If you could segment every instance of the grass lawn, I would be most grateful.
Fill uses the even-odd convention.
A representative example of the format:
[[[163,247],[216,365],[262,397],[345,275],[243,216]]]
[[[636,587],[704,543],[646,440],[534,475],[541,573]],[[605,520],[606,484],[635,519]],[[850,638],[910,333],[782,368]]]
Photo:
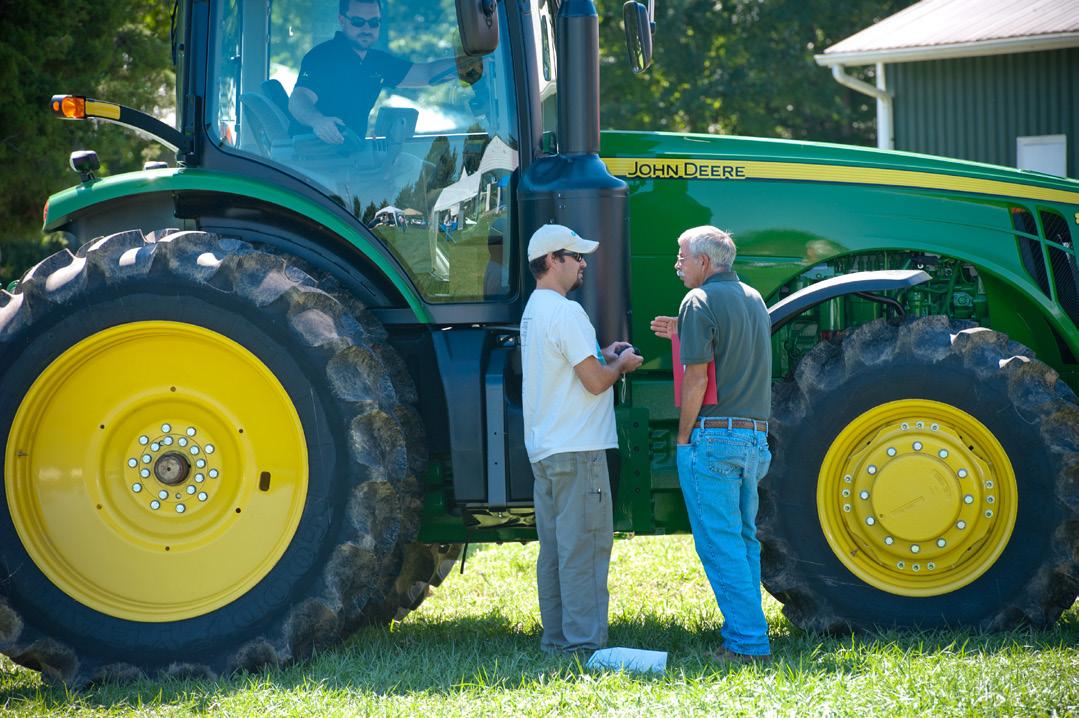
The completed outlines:
[[[42,685],[36,673],[0,662],[0,714],[39,716],[348,716],[393,715],[424,716],[614,715],[627,716],[728,715],[1079,716],[1079,603],[1071,608],[1052,631],[986,634],[952,631],[833,637],[803,634],[781,616],[779,603],[765,598],[776,660],[767,666],[722,667],[710,661],[721,619],[688,537],[640,538],[616,541],[611,568],[611,645],[669,651],[668,671],[657,677],[587,672],[573,659],[544,656],[538,649],[539,624],[533,573],[537,545],[471,548],[464,575],[455,574],[416,612],[398,625],[364,630],[338,650],[285,670],[218,680],[153,682],[103,686],[76,693]]]

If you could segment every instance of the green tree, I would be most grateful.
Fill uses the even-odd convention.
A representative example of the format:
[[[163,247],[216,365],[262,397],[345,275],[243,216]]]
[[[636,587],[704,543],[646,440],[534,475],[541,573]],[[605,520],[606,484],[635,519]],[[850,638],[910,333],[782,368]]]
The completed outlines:
[[[863,144],[875,143],[875,103],[869,98],[836,84],[828,70],[815,64],[813,55],[911,4],[915,0],[850,0],[840,3],[829,0],[665,0],[657,1],[654,64],[646,73],[634,76],[627,65],[620,0],[597,0],[601,21],[603,125],[623,129],[705,132]],[[861,72],[863,79],[872,80],[871,70]]]
[[[24,0],[2,4],[0,18],[4,31],[0,38],[0,80],[5,90],[4,112],[0,116],[0,265],[0,281],[6,283],[58,245],[58,239],[41,237],[42,206],[48,195],[78,181],[67,165],[68,154],[75,149],[95,149],[102,161],[102,174],[138,169],[147,158],[172,159],[169,152],[123,128],[103,123],[63,122],[53,116],[47,105],[52,94],[71,93],[111,100],[164,117],[173,111],[174,83],[170,50],[171,0]]]

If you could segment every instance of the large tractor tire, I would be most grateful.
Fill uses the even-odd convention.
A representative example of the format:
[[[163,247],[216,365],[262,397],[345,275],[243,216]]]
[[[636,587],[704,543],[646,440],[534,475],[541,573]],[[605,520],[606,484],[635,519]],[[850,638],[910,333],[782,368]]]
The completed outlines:
[[[853,330],[838,343],[822,343],[805,357],[790,379],[775,389],[771,429],[775,459],[761,487],[760,531],[763,581],[797,627],[828,632],[885,627],[938,627],[962,625],[998,630],[1025,625],[1045,628],[1073,603],[1079,590],[1079,411],[1075,395],[1049,366],[1032,358],[1030,350],[994,331],[931,316],[894,326],[881,320]]]
[[[111,235],[47,258],[28,272],[12,294],[0,293],[0,438],[5,463],[0,518],[0,649],[19,663],[67,684],[138,675],[211,675],[284,664],[335,644],[363,624],[398,617],[413,608],[449,570],[456,548],[417,545],[422,495],[419,479],[426,460],[421,422],[413,407],[416,391],[380,324],[350,296],[325,292],[317,279],[291,259],[262,251],[246,243],[195,231],[145,237],[138,231]]]

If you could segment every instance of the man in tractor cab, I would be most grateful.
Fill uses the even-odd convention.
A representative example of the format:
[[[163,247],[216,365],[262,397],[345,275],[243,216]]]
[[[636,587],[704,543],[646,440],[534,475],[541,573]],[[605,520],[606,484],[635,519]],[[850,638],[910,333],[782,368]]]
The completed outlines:
[[[379,41],[382,21],[381,0],[339,0],[338,20],[341,28],[332,39],[315,46],[303,58],[298,78],[288,106],[294,121],[289,133],[295,135],[311,132],[328,144],[342,144],[350,132],[357,139],[366,136],[369,115],[383,88],[404,87],[419,87],[451,80],[461,75],[474,83],[483,69],[478,58],[448,58],[422,63],[413,63],[372,47]]]
[[[657,336],[670,339],[677,335],[683,374],[680,390],[681,408],[676,444],[677,469],[698,554],[724,617],[723,646],[715,655],[718,660],[732,663],[768,660],[771,652],[762,605],[760,573],[760,546],[757,536],[758,484],[768,471],[772,458],[767,444],[768,420],[771,410],[771,354],[770,321],[766,305],[758,292],[740,281],[732,269],[737,250],[730,234],[710,225],[687,229],[678,239],[679,252],[674,268],[689,291],[683,298],[678,317],[655,317],[651,326]]]
[[[536,526],[540,547],[537,563],[537,584],[542,626],[541,649],[547,652],[588,653],[606,646],[608,635],[608,570],[613,541],[613,509],[606,451],[618,447],[612,387],[623,374],[637,370],[643,361],[627,342],[615,342],[601,350],[592,324],[582,306],[565,295],[582,285],[586,255],[600,246],[562,225],[550,224],[540,227],[529,240],[528,260],[536,285],[521,318],[521,331],[525,443],[535,480],[534,493]]]

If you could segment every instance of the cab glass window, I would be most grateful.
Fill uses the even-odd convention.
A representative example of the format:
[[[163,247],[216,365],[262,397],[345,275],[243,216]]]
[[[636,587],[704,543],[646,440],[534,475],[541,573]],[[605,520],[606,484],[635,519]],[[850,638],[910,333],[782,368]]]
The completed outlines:
[[[462,55],[453,0],[421,0],[372,2],[327,0],[227,0],[215,4],[215,37],[209,111],[211,137],[226,150],[247,155],[302,177],[357,217],[391,250],[428,301],[478,301],[510,297],[517,281],[509,238],[510,178],[519,163],[511,68],[504,28],[499,49],[484,57],[470,58]],[[499,3],[500,22],[505,23],[503,4]]]

